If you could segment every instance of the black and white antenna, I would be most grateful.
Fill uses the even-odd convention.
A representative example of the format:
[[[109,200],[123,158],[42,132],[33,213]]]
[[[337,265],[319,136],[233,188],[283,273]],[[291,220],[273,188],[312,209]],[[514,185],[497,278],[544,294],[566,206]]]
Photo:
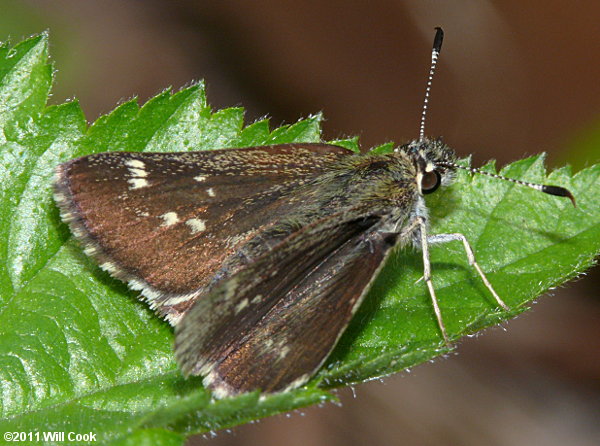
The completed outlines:
[[[438,58],[441,50],[444,33],[441,27],[436,27],[436,33],[434,39],[432,51],[431,62],[424,100],[419,133],[419,142],[423,141],[425,137],[425,127],[426,117],[433,76],[434,76]]]
[[[487,172],[474,168],[462,166],[451,162],[439,162],[437,166],[463,169],[475,173],[489,176],[495,178],[508,181],[534,189],[547,194],[562,197],[568,197],[576,208],[576,203],[575,199],[571,192],[565,188],[557,186],[539,184],[518,180]],[[419,142],[423,142],[425,138],[425,124],[428,105],[432,82],[435,71],[438,58],[441,50],[444,34],[443,29],[437,26],[433,44],[430,69],[426,89],[421,118],[419,137]]]
[[[562,187],[550,185],[545,185],[523,181],[484,171],[477,168],[467,167],[451,162],[440,162],[435,164],[437,166],[455,168],[459,168],[470,172],[489,176],[495,178],[511,182],[531,188],[547,194],[562,197],[568,197],[576,208],[576,200],[570,191]]]

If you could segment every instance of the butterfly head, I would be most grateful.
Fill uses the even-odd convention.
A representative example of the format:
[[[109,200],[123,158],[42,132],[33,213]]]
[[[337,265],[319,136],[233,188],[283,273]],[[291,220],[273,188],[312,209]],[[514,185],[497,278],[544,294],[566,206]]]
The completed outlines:
[[[396,151],[402,152],[409,157],[415,167],[417,179],[421,193],[426,194],[434,192],[440,186],[447,186],[452,182],[455,170],[451,165],[455,163],[456,157],[455,152],[440,139],[431,140],[424,137],[423,139],[415,140],[406,145],[399,147]]]

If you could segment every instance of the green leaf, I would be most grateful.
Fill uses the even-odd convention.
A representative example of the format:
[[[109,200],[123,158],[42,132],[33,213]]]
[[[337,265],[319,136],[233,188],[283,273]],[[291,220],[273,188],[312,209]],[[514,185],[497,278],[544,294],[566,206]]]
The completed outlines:
[[[60,220],[50,192],[52,173],[57,164],[79,155],[114,150],[141,151],[181,151],[320,140],[319,115],[271,131],[265,120],[244,127],[242,109],[234,108],[213,112],[207,105],[202,84],[174,93],[167,89],[140,108],[134,100],[123,104],[88,127],[77,102],[45,108],[52,73],[47,61],[47,37],[42,35],[0,50],[0,343],[0,431],[60,431],[96,434],[100,444],[180,445],[189,434],[216,430],[335,398],[325,389],[382,376],[427,360],[447,350],[438,331],[425,284],[417,281],[423,273],[420,253],[400,249],[388,263],[327,364],[305,388],[260,399],[256,393],[214,402],[202,387],[200,378],[184,379],[176,367],[172,350],[173,332],[169,325],[155,316],[123,283],[113,280],[85,257]],[[514,310],[509,314],[499,310],[467,261],[459,242],[431,248],[433,272],[446,327],[454,339],[509,318],[522,311],[536,297],[588,268],[600,250],[599,166],[593,166],[573,176],[567,168],[546,175],[542,157],[533,157],[505,167],[504,175],[569,187],[579,201],[577,210],[567,201],[509,183],[460,172],[455,185],[428,197],[434,232],[464,232],[475,248],[479,262],[500,295]],[[357,149],[356,141],[348,140],[340,144]]]

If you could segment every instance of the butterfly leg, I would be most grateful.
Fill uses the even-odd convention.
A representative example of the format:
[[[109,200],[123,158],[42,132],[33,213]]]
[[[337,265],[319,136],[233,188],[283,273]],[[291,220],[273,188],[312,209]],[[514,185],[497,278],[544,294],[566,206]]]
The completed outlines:
[[[439,327],[445,342],[448,346],[450,343],[443,321],[436,294],[433,285],[431,275],[431,268],[429,254],[429,247],[427,233],[427,227],[425,218],[419,216],[414,221],[413,225],[419,228],[423,258],[423,264],[424,268],[423,279],[426,283],[428,288]],[[410,227],[406,229],[412,232],[417,228],[411,229]]]
[[[426,283],[429,291],[439,328],[447,345],[450,345],[450,343],[443,321],[436,294],[433,285],[431,275],[431,268],[429,254],[429,249],[426,219],[422,216],[417,216],[408,226],[403,229],[399,236],[400,239],[416,234],[420,239],[421,246],[423,257],[423,262],[424,270],[423,277],[419,280],[424,280]]]
[[[491,293],[499,306],[508,311],[511,310],[497,294],[489,281],[476,261],[473,249],[464,235],[459,233],[445,234],[427,235],[427,227],[425,218],[419,215],[412,223],[401,232],[400,239],[410,234],[414,234],[418,228],[423,256],[424,273],[422,278],[426,283],[431,297],[432,303],[439,327],[444,339],[445,343],[449,345],[450,343],[443,321],[437,298],[431,276],[431,267],[429,255],[429,244],[444,243],[454,241],[462,241],[470,265],[475,268],[485,285]]]
[[[507,311],[511,310],[497,294],[489,281],[477,262],[475,258],[474,252],[470,244],[464,235],[459,233],[453,233],[451,234],[439,234],[428,237],[427,242],[431,244],[440,243],[444,243],[452,241],[462,241],[470,265],[471,265],[475,268],[483,282],[493,296],[500,307]]]

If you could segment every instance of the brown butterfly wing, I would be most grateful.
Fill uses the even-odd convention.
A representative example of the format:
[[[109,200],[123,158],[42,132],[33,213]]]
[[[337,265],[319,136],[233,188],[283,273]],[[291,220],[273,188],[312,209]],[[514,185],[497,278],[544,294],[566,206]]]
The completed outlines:
[[[72,160],[58,167],[55,185],[55,198],[60,208],[63,220],[68,222],[75,237],[81,241],[86,252],[112,275],[129,283],[130,287],[141,290],[152,307],[175,324],[203,290],[224,260],[273,221],[291,191],[322,172],[331,163],[353,152],[339,147],[323,144],[286,144],[273,146],[180,153],[103,153]]]
[[[217,396],[222,397],[259,389],[266,392],[279,392],[302,385],[317,371],[334,347],[369,288],[372,281],[395,242],[396,235],[383,233],[378,230],[378,218],[368,217],[343,222],[341,215],[334,215],[297,231],[250,265],[220,283],[200,299],[183,319],[176,329],[176,355],[184,373],[205,375],[204,382]]]

